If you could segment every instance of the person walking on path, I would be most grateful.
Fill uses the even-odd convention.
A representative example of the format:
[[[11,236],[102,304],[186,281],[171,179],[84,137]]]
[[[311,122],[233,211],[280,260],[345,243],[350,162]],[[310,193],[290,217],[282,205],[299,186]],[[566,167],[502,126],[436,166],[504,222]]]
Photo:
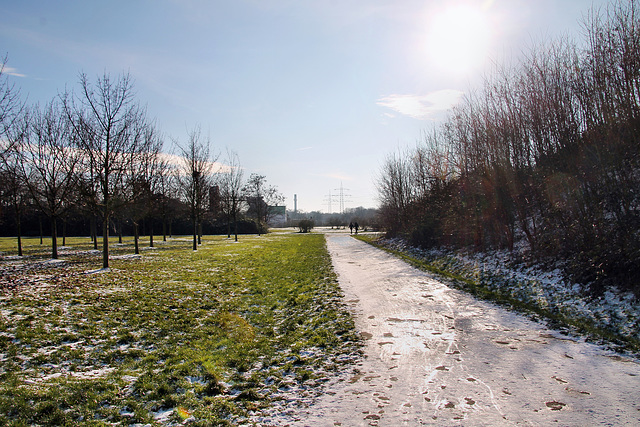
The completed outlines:
[[[350,234],[354,233],[353,232],[354,225],[353,222],[350,222],[349,226],[350,230]]]

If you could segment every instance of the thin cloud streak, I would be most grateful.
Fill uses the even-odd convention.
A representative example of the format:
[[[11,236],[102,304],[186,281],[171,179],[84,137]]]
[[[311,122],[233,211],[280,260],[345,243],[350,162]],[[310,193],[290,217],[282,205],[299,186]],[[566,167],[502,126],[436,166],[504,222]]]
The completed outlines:
[[[393,94],[379,99],[376,104],[380,106],[388,108],[400,114],[421,120],[435,120],[439,114],[447,111],[457,104],[464,93],[461,91],[453,89],[438,90],[425,95],[405,95]]]
[[[176,171],[181,171],[183,166],[187,160],[183,156],[172,154],[164,153],[160,153],[161,159],[169,164],[172,169]],[[207,162],[211,167],[214,174],[222,174],[230,172],[233,168],[233,167],[217,161],[213,162]]]
[[[345,174],[339,173],[328,173],[330,174],[325,174],[321,175],[321,176],[334,179],[336,180],[345,181],[352,181],[354,177]]]
[[[19,73],[17,69],[15,68],[9,67],[5,65],[2,69],[2,74],[4,74],[12,76],[24,78],[27,77],[25,74]]]

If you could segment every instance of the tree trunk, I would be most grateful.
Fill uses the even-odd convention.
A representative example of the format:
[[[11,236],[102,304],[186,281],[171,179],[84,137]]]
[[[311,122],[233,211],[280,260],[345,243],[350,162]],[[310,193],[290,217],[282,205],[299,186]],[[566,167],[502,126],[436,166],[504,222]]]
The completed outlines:
[[[67,221],[65,220],[63,220],[63,246],[66,246],[66,242],[67,228]]]
[[[195,217],[194,215],[193,222],[193,250],[196,251],[197,251],[197,222]]]
[[[38,220],[39,218],[39,222],[40,240],[40,245],[43,245],[43,230],[42,219],[39,215]]]
[[[235,239],[236,243],[238,240],[238,228],[237,217],[237,213],[235,210],[233,216],[234,221],[234,225]]]
[[[17,208],[16,211],[16,224],[17,234],[18,254],[19,256],[23,256],[22,244],[21,229],[21,217],[20,213]]]
[[[138,223],[136,222],[134,222],[134,245],[135,249],[134,253],[137,254],[139,254],[139,238]]]
[[[167,240],[167,231],[166,222],[166,218],[163,214],[162,225],[163,241],[166,242]]]
[[[103,224],[103,268],[109,268],[109,220],[110,220],[109,216],[106,212]],[[97,238],[96,240],[96,246],[97,244]]]
[[[55,215],[51,215],[51,224],[52,254],[52,258],[54,259],[58,259],[58,255],[57,234],[57,220]]]
[[[94,250],[98,250],[97,235],[97,220],[95,216],[96,215],[93,215],[91,221],[91,237],[93,242]]]
[[[151,220],[149,224],[149,247],[154,247],[154,239],[153,224],[153,220]]]

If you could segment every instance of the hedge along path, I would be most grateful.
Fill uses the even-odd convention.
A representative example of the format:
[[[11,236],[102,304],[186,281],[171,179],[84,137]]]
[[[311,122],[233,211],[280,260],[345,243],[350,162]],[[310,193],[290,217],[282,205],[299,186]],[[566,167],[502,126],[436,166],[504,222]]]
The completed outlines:
[[[150,423],[173,425],[190,418],[190,425],[235,425],[270,408],[287,392],[312,398],[326,378],[342,368],[344,354],[357,354],[358,344],[351,315],[344,306],[323,236],[294,233],[273,233],[266,236],[243,236],[238,244],[220,237],[206,237],[197,253],[189,249],[189,239],[174,239],[139,257],[114,257],[110,271],[86,275],[99,264],[99,254],[92,253],[86,243],[72,241],[59,262],[46,264],[42,258],[0,259],[3,278],[18,285],[0,290],[0,425],[48,424],[73,425],[80,423],[90,425]],[[132,252],[126,245],[116,251]]]
[[[640,365],[637,360],[624,357],[595,345],[576,340],[519,315],[449,287],[437,277],[414,268],[392,255],[342,233],[327,232],[328,247],[346,300],[355,314],[357,330],[366,341],[365,356],[356,373],[333,382],[313,406],[281,420],[280,425],[356,426],[441,425],[588,425],[599,424],[640,425],[640,403],[637,398],[640,385]]]

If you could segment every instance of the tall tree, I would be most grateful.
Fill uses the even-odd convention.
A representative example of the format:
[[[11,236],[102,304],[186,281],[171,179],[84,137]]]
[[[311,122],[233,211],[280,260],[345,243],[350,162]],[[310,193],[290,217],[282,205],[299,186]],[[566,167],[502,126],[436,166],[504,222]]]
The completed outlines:
[[[0,196],[13,208],[16,231],[18,253],[19,257],[23,255],[22,238],[22,218],[25,210],[29,202],[29,192],[27,188],[20,172],[20,159],[16,146],[12,143],[12,148],[4,152],[1,158],[0,183]]]
[[[130,193],[126,199],[130,201],[129,211],[134,227],[134,235],[135,253],[139,254],[139,223],[147,217],[154,210],[155,198],[161,179],[161,171],[164,166],[164,162],[160,155],[163,142],[156,128],[152,124],[148,124],[144,130],[142,146],[132,165],[132,170],[129,177],[130,185],[128,186]],[[153,230],[151,226],[150,231],[150,246],[153,247]]]
[[[210,140],[202,136],[200,127],[198,125],[188,133],[188,141],[183,145],[176,141],[176,145],[180,146],[180,153],[182,157],[182,172],[180,176],[181,187],[184,199],[190,207],[190,212],[193,228],[193,251],[197,250],[197,247],[200,242],[199,235],[199,230],[204,212],[206,208],[205,204],[208,190],[212,183],[215,159],[212,158],[210,148]]]
[[[8,77],[7,56],[0,59],[0,180],[2,184],[0,191],[0,197],[14,208],[19,255],[22,256],[21,219],[27,200],[27,190],[19,176],[19,165],[14,145],[21,140],[28,125],[28,114],[20,97],[20,93],[10,81]]]
[[[12,140],[6,138],[17,120],[19,120],[25,111],[24,102],[21,100],[19,90],[16,89],[14,84],[9,81],[7,71],[7,65],[8,57],[0,58],[0,141],[3,141],[0,145],[0,155],[4,155],[11,147],[11,144],[6,144]]]
[[[164,159],[159,161],[157,171],[157,181],[156,185],[157,197],[157,205],[159,210],[162,223],[163,242],[167,240],[167,233],[172,219],[175,214],[175,210],[171,202],[175,197],[177,190],[177,176],[175,166],[170,163],[166,158],[168,156],[160,154]]]
[[[277,206],[284,201],[284,196],[278,192],[277,187],[268,185],[265,176],[254,173],[250,176],[244,188],[244,196],[246,201],[249,206],[248,215],[253,216],[258,221],[258,234],[260,234],[263,226],[266,228],[271,215],[270,206]]]
[[[72,144],[70,123],[62,110],[60,102],[54,100],[42,109],[38,107],[33,108],[30,130],[18,150],[18,154],[20,161],[20,170],[24,181],[38,207],[50,220],[51,226],[52,250],[51,255],[53,259],[58,259],[57,232],[57,222],[75,202],[76,168],[79,162],[79,152]]]
[[[410,156],[406,153],[398,152],[388,156],[383,165],[377,181],[377,188],[381,205],[381,211],[383,219],[386,225],[392,233],[396,233],[406,226],[410,216],[410,206],[414,199],[416,186],[413,180],[415,176],[412,166]]]
[[[235,241],[238,241],[238,218],[243,202],[242,193],[244,172],[240,164],[239,158],[237,153],[227,149],[227,155],[225,161],[226,169],[220,172],[220,192],[223,212],[227,218],[228,238],[231,234],[230,227],[232,221],[234,226]]]
[[[72,95],[64,94],[62,98],[66,112],[72,124],[74,133],[74,141],[83,152],[85,160],[85,175],[91,190],[84,193],[89,196],[88,202],[101,217],[103,228],[103,268],[109,268],[109,223],[114,212],[126,203],[127,184],[132,182],[129,178],[133,172],[135,163],[144,146],[145,111],[136,101],[131,78],[127,73],[114,79],[106,73],[92,84],[84,73],[80,75],[80,92]]]

